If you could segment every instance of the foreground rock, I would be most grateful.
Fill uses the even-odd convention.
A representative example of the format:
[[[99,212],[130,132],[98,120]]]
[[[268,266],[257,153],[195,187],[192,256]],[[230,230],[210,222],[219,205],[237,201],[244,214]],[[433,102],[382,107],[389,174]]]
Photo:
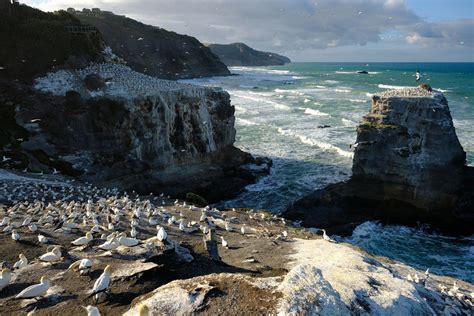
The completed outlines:
[[[135,72],[126,66],[115,64],[98,64],[76,71],[58,71],[36,80],[35,91],[25,87],[19,88],[13,84],[6,84],[1,91],[2,107],[6,115],[1,118],[11,125],[5,125],[7,137],[2,144],[3,155],[9,158],[2,166],[46,173],[58,172],[78,176],[83,180],[140,192],[162,192],[183,197],[190,191],[204,197],[209,202],[214,202],[237,195],[247,185],[254,182],[257,176],[268,172],[271,162],[264,159],[255,160],[251,155],[243,152],[233,146],[235,140],[234,111],[228,93],[219,89],[205,88],[158,79]],[[106,81],[105,86],[96,85],[88,90],[92,76],[96,82]],[[263,168],[250,168],[256,163]]]
[[[292,62],[289,58],[279,55],[275,53],[258,51],[242,43],[235,43],[231,44],[209,44],[208,46],[212,52],[218,56],[227,66],[263,66],[282,65]]]
[[[354,315],[448,314],[457,315],[469,314],[473,307],[472,298],[474,285],[447,277],[425,274],[401,263],[382,258],[376,258],[351,245],[324,241],[319,235],[304,229],[294,227],[283,219],[260,211],[221,211],[209,208],[200,208],[163,197],[141,197],[124,195],[115,190],[82,185],[59,176],[35,176],[2,172],[0,176],[0,195],[8,198],[7,205],[0,207],[0,222],[10,218],[10,223],[1,227],[8,233],[0,235],[0,247],[4,267],[11,267],[22,252],[30,263],[25,267],[14,271],[12,280],[0,293],[0,314],[9,314],[13,311],[23,314],[34,309],[36,315],[83,314],[82,305],[94,305],[105,315],[135,315],[140,304],[147,306],[152,315],[188,315],[192,314],[247,315],[289,314]],[[131,226],[136,228],[140,244],[132,247],[120,246],[114,251],[101,250],[98,246],[105,241],[106,235],[115,232],[129,232]],[[204,250],[201,230],[198,226],[211,228],[228,242],[228,246],[217,245],[222,261],[211,260]],[[29,285],[37,282],[41,275],[50,277],[52,286],[42,298],[19,300],[10,299]],[[90,295],[90,289],[107,264],[112,268],[111,282],[107,296],[96,302]],[[39,262],[38,257],[56,245],[61,246],[61,258],[52,264]],[[82,275],[74,269],[68,269],[70,263],[85,257],[92,261],[91,271]],[[94,232],[89,246],[73,246],[70,242],[88,231]],[[166,241],[159,241],[156,236],[156,222],[168,232]],[[19,241],[13,241],[7,231],[15,226],[21,237]],[[27,218],[38,227],[37,233],[20,224]],[[42,244],[36,240],[38,232],[48,237],[48,244]],[[178,227],[178,223],[183,223],[185,228]],[[240,233],[243,226],[245,234]]]
[[[440,93],[419,88],[385,92],[378,96],[373,97],[371,110],[358,127],[351,178],[348,182],[332,185],[296,202],[284,215],[292,219],[302,219],[306,225],[321,227],[332,227],[334,232],[348,232],[356,225],[368,219],[380,219],[391,222],[413,224],[421,221],[448,232],[472,234],[474,225],[474,170],[465,165],[465,154],[456,135],[446,98]]]

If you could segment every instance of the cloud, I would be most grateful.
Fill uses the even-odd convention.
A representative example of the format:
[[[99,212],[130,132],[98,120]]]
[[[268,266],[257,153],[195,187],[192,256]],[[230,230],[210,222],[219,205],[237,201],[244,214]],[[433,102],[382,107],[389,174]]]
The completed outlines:
[[[407,43],[412,44],[419,44],[424,46],[439,47],[449,47],[455,45],[459,45],[469,47],[474,47],[474,38],[473,34],[474,26],[474,20],[470,19],[469,20],[463,19],[464,20],[450,21],[446,21],[434,23],[423,22],[415,25],[408,32],[406,39]]]
[[[331,50],[340,47],[365,46],[369,44],[398,41],[401,45],[412,44],[407,47],[450,45],[463,42],[465,46],[472,45],[472,37],[468,33],[474,20],[433,23],[428,23],[407,7],[405,0],[237,0],[101,0],[97,1],[87,0],[31,0],[26,2],[45,10],[56,10],[62,8],[73,7],[77,9],[97,7],[134,18],[143,22],[193,36],[206,43],[221,43],[244,42],[255,48],[289,54],[298,54],[302,51]],[[400,33],[400,36],[389,38],[385,34]]]

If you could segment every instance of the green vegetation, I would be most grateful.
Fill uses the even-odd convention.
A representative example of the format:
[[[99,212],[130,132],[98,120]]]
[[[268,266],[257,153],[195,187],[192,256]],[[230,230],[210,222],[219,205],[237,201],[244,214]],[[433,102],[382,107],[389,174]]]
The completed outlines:
[[[360,128],[367,127],[367,128],[384,129],[394,129],[399,127],[396,125],[388,124],[381,122],[376,121],[374,122],[364,122],[361,126],[360,124]]]

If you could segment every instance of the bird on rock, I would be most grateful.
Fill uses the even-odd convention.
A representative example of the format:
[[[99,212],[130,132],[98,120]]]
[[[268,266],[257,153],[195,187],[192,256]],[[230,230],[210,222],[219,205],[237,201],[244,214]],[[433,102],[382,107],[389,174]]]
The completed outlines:
[[[85,259],[81,259],[74,262],[68,267],[68,270],[74,269],[78,271],[81,275],[89,273],[92,267],[92,262],[90,259],[84,258]]]
[[[44,295],[50,287],[50,281],[47,277],[43,276],[42,276],[39,284],[35,284],[28,287],[22,291],[15,297],[16,299],[25,298],[34,298],[39,297]]]
[[[91,232],[87,232],[85,236],[81,237],[78,238],[71,242],[72,244],[76,246],[80,246],[87,245],[89,242],[93,240],[93,237]]]
[[[19,260],[16,262],[15,263],[13,267],[15,269],[20,269],[26,267],[28,264],[28,260],[24,254],[19,254]]]
[[[89,305],[87,306],[80,306],[83,308],[87,311],[87,316],[100,316],[100,313],[98,308],[94,306]]]
[[[9,269],[5,268],[4,270],[3,268],[0,274],[0,291],[4,288],[10,283],[12,275],[11,271]]]
[[[45,262],[53,262],[58,261],[61,257],[62,254],[59,246],[55,246],[51,251],[44,254],[39,257],[39,260]]]
[[[95,299],[97,303],[101,294],[106,292],[108,288],[110,283],[111,273],[111,266],[107,265],[104,270],[103,272],[94,284],[92,291],[92,292],[89,296],[95,295]]]

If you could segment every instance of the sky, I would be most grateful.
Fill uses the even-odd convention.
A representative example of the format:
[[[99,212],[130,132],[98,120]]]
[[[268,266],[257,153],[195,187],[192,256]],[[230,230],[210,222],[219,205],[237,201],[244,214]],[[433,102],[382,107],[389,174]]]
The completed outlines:
[[[72,7],[76,9],[96,7],[133,18],[147,24],[158,26],[176,32],[193,36],[205,43],[224,43],[243,42],[256,49],[283,54],[295,61],[348,62],[429,62],[436,61],[465,62],[474,62],[474,0],[68,0],[30,0],[21,2],[46,11],[52,11]]]

